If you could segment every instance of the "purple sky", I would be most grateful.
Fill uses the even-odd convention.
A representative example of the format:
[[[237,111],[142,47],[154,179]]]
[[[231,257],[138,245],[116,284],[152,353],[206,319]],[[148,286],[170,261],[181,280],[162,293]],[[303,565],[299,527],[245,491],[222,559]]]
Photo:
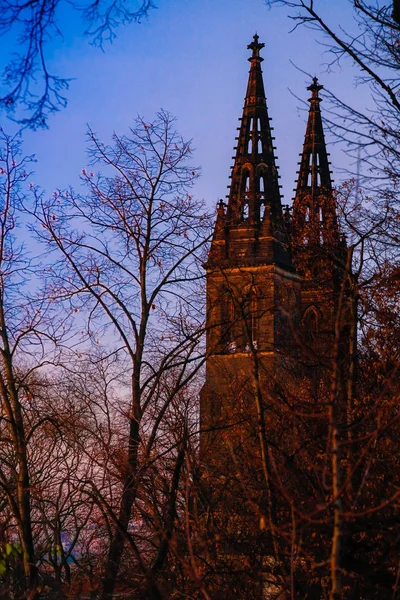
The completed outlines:
[[[67,26],[64,40],[56,39],[51,48],[53,69],[66,77],[74,77],[68,96],[68,108],[51,118],[49,131],[25,132],[24,152],[36,154],[38,160],[34,181],[50,193],[69,184],[79,185],[79,172],[86,166],[85,133],[87,122],[106,142],[114,130],[121,134],[126,132],[134,117],[139,114],[150,120],[161,106],[177,117],[179,131],[187,138],[193,138],[194,163],[202,167],[202,177],[196,187],[195,194],[205,199],[210,206],[226,194],[238,118],[241,114],[249,67],[247,46],[256,30],[266,47],[262,50],[264,79],[270,116],[275,130],[277,152],[285,203],[290,202],[296,175],[298,155],[302,148],[306,116],[298,100],[291,93],[307,100],[309,78],[293,66],[290,61],[305,71],[320,78],[320,82],[348,101],[355,93],[351,64],[345,62],[328,74],[323,64],[328,60],[324,47],[315,42],[315,32],[300,28],[290,34],[293,24],[287,17],[285,9],[268,9],[263,1],[255,0],[157,0],[158,9],[151,12],[147,21],[121,28],[114,43],[102,52],[80,36],[81,25],[66,12],[62,17]],[[350,16],[348,0],[336,0],[324,8],[336,22],[348,21]],[[334,167],[345,164],[340,147],[329,148]],[[4,62],[11,40],[3,40],[1,52]],[[0,120],[7,131],[13,130],[3,113]]]

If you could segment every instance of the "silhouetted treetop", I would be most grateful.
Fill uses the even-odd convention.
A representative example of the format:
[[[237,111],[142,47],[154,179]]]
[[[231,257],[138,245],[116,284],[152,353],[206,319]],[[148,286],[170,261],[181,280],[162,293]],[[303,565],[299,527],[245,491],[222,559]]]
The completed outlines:
[[[56,36],[64,37],[66,23],[69,19],[62,17],[61,12],[66,9],[73,15],[78,14],[81,18],[84,26],[83,35],[87,37],[92,45],[103,48],[104,44],[115,40],[117,26],[140,21],[147,17],[150,9],[155,7],[150,0],[85,0],[81,2],[60,0],[7,0],[1,3],[0,22],[0,37],[13,34],[16,40],[15,48],[10,48],[11,57],[4,70],[2,80],[3,86],[0,97],[0,105],[7,111],[22,125],[34,129],[47,127],[48,117],[66,106],[67,102],[66,94],[70,80],[51,71],[49,65],[49,45]],[[18,109],[24,110],[24,117],[19,114]]]

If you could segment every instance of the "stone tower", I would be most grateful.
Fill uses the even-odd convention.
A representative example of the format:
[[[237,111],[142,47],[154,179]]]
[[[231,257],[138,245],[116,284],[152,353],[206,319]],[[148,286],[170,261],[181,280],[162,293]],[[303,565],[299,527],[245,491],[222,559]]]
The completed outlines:
[[[223,543],[215,543],[215,563],[222,565],[216,572],[240,574],[228,580],[243,587],[235,592],[234,598],[276,598],[280,588],[273,574],[274,556],[284,565],[283,551],[274,532],[288,517],[282,485],[297,491],[310,485],[307,478],[301,480],[287,464],[288,457],[298,456],[297,415],[315,410],[315,404],[329,389],[329,361],[333,351],[336,313],[342,278],[341,274],[345,245],[340,236],[320,110],[319,86],[316,78],[308,89],[311,93],[309,115],[292,214],[289,209],[282,210],[273,140],[262,75],[260,50],[264,47],[256,35],[247,49],[251,50],[249,79],[239,131],[227,203],[219,201],[214,234],[206,265],[207,295],[207,345],[206,378],[201,394],[200,421],[201,426],[200,447],[203,483],[214,515],[214,531],[223,532]],[[224,598],[227,577],[222,575],[214,598]],[[319,436],[318,423],[307,430],[310,441]],[[277,449],[272,459],[271,448]]]
[[[318,358],[321,359],[321,354],[329,357],[332,349],[338,298],[342,279],[343,263],[345,259],[346,246],[344,239],[340,237],[337,215],[337,208],[332,186],[331,174],[326,147],[321,116],[319,91],[323,88],[315,77],[312,84],[307,88],[311,93],[309,113],[303,149],[301,158],[290,226],[290,242],[291,254],[296,267],[296,272],[302,277],[301,292],[301,321],[304,343],[313,345],[318,352]]]
[[[291,324],[298,321],[300,302],[300,277],[296,272],[289,251],[287,224],[282,210],[273,140],[262,75],[260,50],[264,47],[255,35],[253,41],[247,48],[251,50],[249,78],[232,171],[230,188],[226,204],[221,200],[218,206],[215,230],[206,266],[207,278],[207,348],[206,381],[202,391],[201,408],[201,425],[204,432],[201,443],[202,453],[207,455],[208,468],[219,453],[216,469],[220,468],[221,456],[229,457],[230,453],[238,451],[247,437],[245,430],[252,418],[252,411],[247,405],[252,403],[256,386],[267,387],[274,377],[292,344]],[[232,406],[233,393],[237,399]]]

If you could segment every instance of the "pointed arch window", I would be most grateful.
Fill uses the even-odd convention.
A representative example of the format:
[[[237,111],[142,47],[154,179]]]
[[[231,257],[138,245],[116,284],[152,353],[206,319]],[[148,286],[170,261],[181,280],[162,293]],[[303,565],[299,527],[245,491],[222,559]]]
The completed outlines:
[[[228,290],[224,288],[221,291],[220,295],[218,299],[219,303],[219,321],[220,331],[219,340],[224,352],[229,344],[231,337],[231,329],[232,305],[231,300],[228,293]]]
[[[247,153],[250,154],[252,153],[253,145],[253,122],[254,122],[253,118],[250,118],[248,132],[248,138],[247,149]]]
[[[242,170],[241,181],[241,193],[245,193],[249,192],[250,188],[250,171],[246,168]]]
[[[250,178],[250,171],[248,168],[244,168],[241,175],[241,196],[242,196],[240,208],[240,218],[243,220],[248,220],[249,216],[249,204]]]
[[[266,198],[265,194],[266,186],[266,165],[259,165],[256,176],[256,182],[258,194],[259,208],[259,217],[260,223],[263,219],[265,210],[265,202]]]
[[[219,301],[220,301],[219,312],[220,310],[220,339],[221,351],[224,353],[235,353],[240,350],[241,340],[241,322],[237,304],[234,300],[234,290],[226,288],[222,290]]]
[[[313,305],[305,311],[303,318],[303,324],[306,335],[309,340],[314,340],[318,332],[319,322],[319,317],[317,309]]]
[[[260,326],[259,319],[260,321],[260,293],[258,289],[254,287],[249,288],[243,301],[242,310],[242,347],[245,352],[250,352],[251,347],[257,351]]]

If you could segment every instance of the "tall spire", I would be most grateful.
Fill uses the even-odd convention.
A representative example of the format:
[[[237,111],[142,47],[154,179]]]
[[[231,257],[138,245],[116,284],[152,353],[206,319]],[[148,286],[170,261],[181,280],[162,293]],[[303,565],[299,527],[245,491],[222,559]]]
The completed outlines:
[[[293,205],[292,234],[292,245],[294,259],[299,270],[307,271],[304,261],[305,256],[308,256],[309,267],[317,267],[315,260],[315,249],[324,249],[327,253],[339,245],[339,231],[336,212],[336,205],[332,190],[332,182],[321,116],[319,91],[323,88],[314,76],[313,83],[307,88],[311,93],[310,104],[308,120],[296,189],[296,194]]]
[[[310,106],[306,132],[297,186],[297,191],[308,189],[313,193],[317,192],[320,188],[324,188],[326,192],[331,192],[332,188],[328,158],[324,135],[320,107],[321,99],[318,92],[324,87],[318,84],[318,79],[314,76],[313,83],[306,88],[312,93],[311,98],[309,98]]]
[[[214,239],[219,246],[211,249],[211,254],[240,263],[275,263],[293,269],[288,253],[285,249],[281,200],[278,181],[278,176],[272,136],[262,75],[260,50],[264,47],[256,33],[247,48],[253,52],[249,58],[250,68],[247,89],[236,149],[226,212],[219,207],[216,229]]]

